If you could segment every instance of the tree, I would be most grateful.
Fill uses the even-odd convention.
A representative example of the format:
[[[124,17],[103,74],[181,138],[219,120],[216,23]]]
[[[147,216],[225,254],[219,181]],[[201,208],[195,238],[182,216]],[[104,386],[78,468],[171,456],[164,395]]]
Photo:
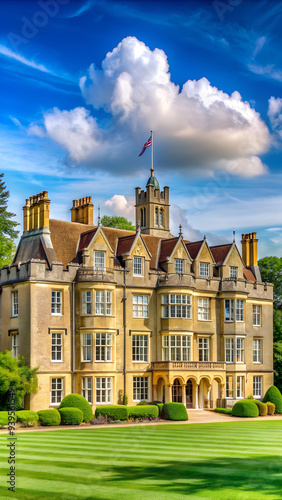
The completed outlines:
[[[0,268],[4,265],[10,264],[12,262],[13,256],[15,252],[15,247],[14,240],[18,235],[18,231],[14,230],[18,224],[17,222],[12,220],[12,217],[15,217],[15,214],[7,211],[7,204],[9,196],[9,192],[6,188],[5,184],[3,180],[4,175],[3,172],[0,176]]]
[[[106,216],[106,215],[102,217],[101,222],[102,226],[106,227],[119,228],[119,229],[135,231],[135,226],[129,221],[124,217],[118,216]]]
[[[37,391],[38,385],[37,372],[38,368],[34,368],[32,369],[27,366],[23,357],[14,358],[10,351],[0,352],[0,410],[9,410],[9,390],[13,389],[16,401],[16,409],[22,409],[22,400],[25,395],[30,395]]]
[[[274,378],[274,382],[281,392],[282,388],[282,258],[274,257],[267,257],[260,259],[258,263],[262,277],[262,281],[266,282],[273,283],[274,287],[273,292],[274,300],[273,323],[273,347],[274,371],[275,369]]]

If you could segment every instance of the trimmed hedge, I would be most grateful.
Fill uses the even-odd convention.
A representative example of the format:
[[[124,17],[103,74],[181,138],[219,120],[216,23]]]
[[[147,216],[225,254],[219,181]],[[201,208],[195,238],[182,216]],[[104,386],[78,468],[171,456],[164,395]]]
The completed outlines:
[[[138,402],[137,405],[138,406],[146,406],[150,404],[152,403],[150,403],[146,400],[142,400]]]
[[[0,411],[0,426],[7,425],[8,425],[8,411]]]
[[[37,413],[39,417],[39,421],[42,426],[59,426],[61,422],[61,416],[58,410],[54,409],[49,409],[45,410],[41,410],[37,412]]]
[[[66,396],[65,396],[62,401],[59,407],[59,409],[68,407],[75,408],[79,408],[83,413],[83,421],[88,423],[93,417],[93,413],[91,405],[90,405],[84,397],[78,394],[70,394]]]
[[[236,402],[232,409],[232,415],[238,417],[258,417],[259,415],[259,411],[258,407],[254,402],[253,400],[239,400],[241,401]]]
[[[106,416],[106,415],[112,419],[117,420],[127,420],[128,416],[128,407],[124,405],[104,405],[96,408],[95,412],[95,416],[96,418],[100,415]]]
[[[157,406],[155,405],[148,405],[148,403],[145,407],[145,405],[137,406],[131,406],[127,407],[128,411],[128,418],[157,418],[159,415],[159,410]]]
[[[281,414],[282,412],[282,397],[281,393],[277,387],[275,386],[271,386],[267,391],[263,399],[263,403],[269,402],[273,403],[275,406],[275,413],[277,413]]]
[[[266,416],[267,414],[267,405],[264,403],[258,400],[256,400],[254,399],[253,401],[257,406],[259,410],[259,416]]]
[[[155,406],[159,407],[158,408],[159,413],[158,416],[160,416],[163,408],[163,405],[165,404],[161,403],[155,403]]]
[[[267,405],[267,414],[270,415],[274,415],[275,411],[275,406],[274,404],[270,402],[269,402],[264,403]]]
[[[173,402],[169,403],[165,403],[163,406],[162,410],[161,417],[167,420],[173,420],[177,421],[188,420],[188,416],[186,408],[184,404],[182,403],[176,403]]]
[[[58,410],[60,414],[61,418],[61,424],[64,425],[79,425],[82,423],[83,419],[83,411],[78,408],[65,407],[63,408],[59,408]]]
[[[27,426],[32,425],[37,423],[39,419],[38,415],[35,411],[27,410],[20,410],[15,412],[17,420],[23,424],[23,426]]]
[[[227,414],[232,414],[232,409],[226,408],[215,408],[215,410],[214,411],[218,413]]]

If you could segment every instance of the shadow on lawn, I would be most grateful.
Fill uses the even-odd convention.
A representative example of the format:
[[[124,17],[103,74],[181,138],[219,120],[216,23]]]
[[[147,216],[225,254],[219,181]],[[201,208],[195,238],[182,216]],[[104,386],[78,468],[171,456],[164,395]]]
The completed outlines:
[[[161,461],[150,467],[136,466],[121,467],[117,466],[109,467],[114,475],[109,481],[132,482],[141,481],[135,486],[158,492],[157,498],[161,500],[161,492],[174,494],[195,495],[210,491],[216,492],[225,489],[234,489],[234,499],[236,493],[249,493],[253,492],[254,498],[260,493],[276,495],[277,499],[282,498],[282,456],[259,456],[255,455],[250,458],[227,458],[187,462],[180,461],[166,462]]]

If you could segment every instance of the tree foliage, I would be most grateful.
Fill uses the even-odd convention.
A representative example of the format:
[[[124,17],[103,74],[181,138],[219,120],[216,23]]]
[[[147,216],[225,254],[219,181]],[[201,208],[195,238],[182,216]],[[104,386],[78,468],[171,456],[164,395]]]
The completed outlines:
[[[135,231],[135,226],[129,221],[124,217],[118,216],[106,216],[106,215],[102,217],[101,222],[102,226],[106,227],[119,228],[119,229]]]
[[[15,228],[19,224],[11,219],[16,216],[12,212],[8,212],[7,207],[9,196],[9,192],[6,188],[5,184],[3,180],[4,175],[3,172],[0,176],[0,267],[7,264],[11,263],[15,252],[15,248],[14,239],[18,237],[18,232]]]
[[[0,409],[3,410],[9,409],[9,396],[8,392],[11,388],[15,391],[16,409],[22,409],[22,400],[25,395],[32,394],[38,390],[37,368],[32,369],[27,366],[23,357],[14,358],[9,350],[4,352],[0,352]]]

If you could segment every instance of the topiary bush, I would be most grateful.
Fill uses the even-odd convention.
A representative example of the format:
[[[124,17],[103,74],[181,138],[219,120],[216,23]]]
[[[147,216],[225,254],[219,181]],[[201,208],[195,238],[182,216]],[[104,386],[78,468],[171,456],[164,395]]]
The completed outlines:
[[[148,403],[148,401],[144,400],[142,400],[138,402],[137,405],[138,406],[144,406],[145,405],[146,406],[152,403]]]
[[[78,408],[65,407],[63,408],[59,408],[58,410],[60,414],[61,418],[61,424],[64,425],[79,425],[82,423],[83,419],[83,411]]]
[[[99,415],[107,416],[106,415],[110,418],[116,420],[127,420],[128,418],[128,407],[124,405],[105,405],[101,406],[98,406],[95,411],[95,415],[96,419]]]
[[[159,415],[160,417],[162,410],[164,404],[162,403],[155,403],[155,407],[156,405],[158,407]]]
[[[279,390],[276,386],[271,386],[267,391],[263,399],[263,403],[269,402],[273,403],[275,406],[275,413],[277,413],[281,414],[282,412],[282,396]]]
[[[253,400],[241,400],[236,402],[232,409],[232,415],[238,417],[258,417],[259,415],[259,411],[258,407],[254,402]]]
[[[172,402],[168,403],[164,403],[162,410],[161,417],[167,420],[176,420],[174,421],[188,420],[188,416],[186,408],[184,404],[182,403],[177,403]]]
[[[215,408],[215,410],[214,411],[218,413],[227,414],[232,414],[232,409],[228,408]]]
[[[46,410],[41,410],[37,412],[37,413],[39,417],[39,421],[42,426],[56,426],[60,425],[61,421],[61,416],[58,410],[54,409],[48,409]]]
[[[38,422],[39,418],[37,413],[35,411],[27,410],[20,410],[15,412],[17,420],[23,424],[22,426],[30,426],[34,425]]]
[[[270,415],[274,415],[275,411],[275,406],[274,404],[270,402],[269,402],[264,403],[267,405],[267,414]]]
[[[145,407],[145,405],[137,406],[129,406],[128,409],[128,418],[157,418],[159,415],[159,410],[157,406],[153,405],[148,405],[148,403]]]
[[[93,417],[93,413],[91,405],[90,405],[84,397],[78,394],[70,394],[66,396],[65,396],[62,401],[59,407],[59,409],[68,407],[75,408],[79,408],[83,413],[83,421],[88,423]]]
[[[259,410],[259,416],[266,416],[267,414],[267,405],[264,403],[260,401],[254,399],[253,401],[257,406]]]

